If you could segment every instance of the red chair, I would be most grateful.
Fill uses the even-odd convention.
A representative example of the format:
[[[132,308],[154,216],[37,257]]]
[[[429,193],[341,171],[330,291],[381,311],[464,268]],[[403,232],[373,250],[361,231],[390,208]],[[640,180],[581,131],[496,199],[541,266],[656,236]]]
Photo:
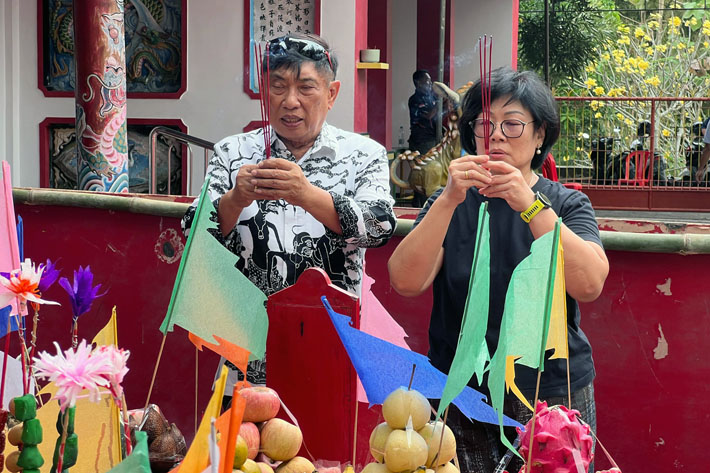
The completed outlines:
[[[651,180],[651,176],[653,171],[652,166],[647,166],[651,161],[652,157],[651,152],[647,150],[642,150],[640,151],[633,151],[626,157],[625,178],[619,179],[617,184],[621,185],[624,184],[638,186],[648,186]],[[635,168],[634,176],[630,177],[630,165],[632,160],[633,160]],[[646,173],[646,168],[648,167],[648,173]]]
[[[552,154],[548,152],[548,154],[542,165],[541,169],[543,177],[544,177],[552,181],[559,181],[556,165],[556,163]],[[571,182],[562,184],[567,188],[582,191],[582,183]]]

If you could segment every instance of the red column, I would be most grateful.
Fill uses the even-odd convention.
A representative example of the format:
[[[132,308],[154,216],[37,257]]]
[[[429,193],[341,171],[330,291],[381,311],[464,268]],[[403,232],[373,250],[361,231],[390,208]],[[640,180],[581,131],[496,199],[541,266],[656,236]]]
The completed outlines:
[[[391,69],[385,70],[368,70],[367,75],[367,123],[370,136],[388,149],[392,149],[392,92]],[[391,47],[391,1],[369,0],[368,9],[367,33],[368,47],[380,49],[381,53],[380,61],[391,64],[392,60]]]
[[[367,75],[366,70],[356,68],[354,82],[354,131],[358,133],[363,133],[368,131]],[[368,48],[367,44],[368,0],[355,0],[355,63],[359,62],[359,50]]]
[[[438,80],[439,45],[440,0],[417,0],[417,69],[426,69],[434,81]],[[454,36],[453,19],[453,0],[446,0],[446,23],[444,55],[445,59],[444,72],[444,82],[450,86],[453,78],[453,60],[452,56]]]
[[[126,81],[124,19],[124,0],[73,0],[76,73],[76,117],[78,189],[128,193],[128,170],[126,124]]]

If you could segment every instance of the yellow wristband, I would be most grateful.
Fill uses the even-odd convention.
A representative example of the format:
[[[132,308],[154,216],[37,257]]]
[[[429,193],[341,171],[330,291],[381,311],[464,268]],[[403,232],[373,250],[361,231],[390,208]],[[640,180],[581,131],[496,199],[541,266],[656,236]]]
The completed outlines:
[[[538,199],[537,198],[533,204],[530,207],[524,211],[520,213],[521,218],[528,224],[539,212],[545,208],[545,205]]]

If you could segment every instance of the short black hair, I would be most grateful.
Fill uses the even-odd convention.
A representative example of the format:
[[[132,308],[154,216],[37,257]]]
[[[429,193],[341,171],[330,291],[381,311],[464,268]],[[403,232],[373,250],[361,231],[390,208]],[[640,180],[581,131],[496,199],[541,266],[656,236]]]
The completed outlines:
[[[540,153],[534,155],[531,164],[533,169],[539,168],[559,136],[560,132],[560,121],[557,103],[550,90],[537,74],[531,71],[518,72],[508,67],[501,67],[490,72],[490,103],[501,97],[509,97],[509,101],[519,101],[533,116],[535,130],[544,129],[545,134]],[[470,123],[482,113],[481,81],[479,79],[468,91],[464,97],[462,104],[462,113],[458,124],[462,146],[469,154],[476,154],[475,138]]]
[[[429,74],[428,70],[422,69],[418,70],[417,70],[413,73],[412,78],[414,85],[416,86],[418,81],[425,78],[425,76]]]
[[[262,65],[262,73],[267,74],[267,68],[271,71],[282,69],[295,71],[296,75],[300,75],[301,65],[306,62],[313,63],[316,69],[321,75],[329,80],[335,80],[338,64],[336,55],[332,52],[328,43],[321,37],[312,33],[306,34],[292,33],[287,35],[269,40],[270,45],[283,39],[285,45],[289,46],[288,40],[305,40],[316,44],[323,48],[326,53],[321,55],[315,59],[305,55],[295,47],[280,48],[278,54],[271,52],[269,48],[263,52]]]

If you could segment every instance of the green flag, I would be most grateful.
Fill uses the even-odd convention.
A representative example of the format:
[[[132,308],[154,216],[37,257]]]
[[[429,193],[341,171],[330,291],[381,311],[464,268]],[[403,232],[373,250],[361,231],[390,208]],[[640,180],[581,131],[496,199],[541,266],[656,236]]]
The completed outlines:
[[[482,383],[486,363],[490,360],[488,349],[485,337],[488,323],[490,275],[489,213],[487,211],[488,202],[480,206],[474,254],[468,291],[457,347],[448,375],[439,406],[438,415],[441,416],[448,405],[461,393],[475,372],[479,383]]]
[[[147,433],[142,431],[135,431],[136,443],[130,455],[108,472],[109,473],[151,473],[151,469],[149,459],[149,455],[147,441]]]
[[[218,336],[249,351],[251,359],[262,359],[265,352],[268,321],[265,306],[266,296],[234,266],[238,257],[223,246],[208,230],[217,226],[209,219],[214,207],[206,192],[209,183],[208,179],[203,186],[193,224],[181,260],[167,313],[159,329],[164,333],[172,331],[174,323],[211,343],[220,343],[212,335]]]
[[[518,398],[532,409],[514,382],[514,364],[520,364],[543,371],[544,367],[544,356],[550,317],[559,245],[560,222],[558,221],[554,230],[542,236],[533,242],[530,255],[523,260],[515,269],[511,278],[506,296],[504,312],[502,319],[498,347],[491,360],[488,384],[492,404],[498,415],[502,442],[511,450],[515,450],[502,433],[503,405],[506,385]]]

